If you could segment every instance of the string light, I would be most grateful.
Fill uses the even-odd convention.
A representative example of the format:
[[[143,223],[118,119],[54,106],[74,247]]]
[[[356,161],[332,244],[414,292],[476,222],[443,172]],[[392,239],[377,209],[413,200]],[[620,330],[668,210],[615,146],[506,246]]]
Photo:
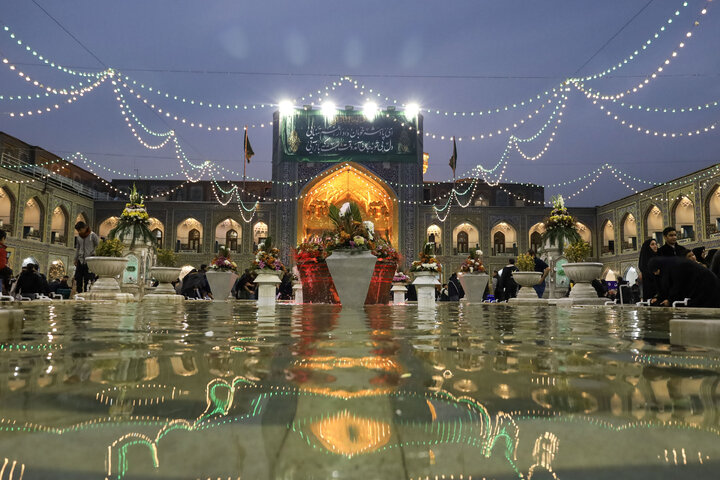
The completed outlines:
[[[108,77],[102,77],[89,86],[70,94],[70,98],[60,103],[55,103],[52,107],[48,106],[34,110],[30,110],[18,112],[7,112],[6,114],[12,117],[20,117],[31,116],[35,114],[39,115],[60,109],[60,104],[71,104],[79,99],[77,97],[83,97],[87,93],[91,92],[95,88],[105,82]]]

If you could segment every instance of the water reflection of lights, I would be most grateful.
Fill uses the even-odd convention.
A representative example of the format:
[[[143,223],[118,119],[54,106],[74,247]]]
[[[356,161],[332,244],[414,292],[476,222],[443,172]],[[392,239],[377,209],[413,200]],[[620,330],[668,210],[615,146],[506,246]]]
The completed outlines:
[[[359,358],[326,356],[321,357],[317,356],[297,360],[293,363],[295,367],[317,370],[330,370],[336,368],[364,368],[373,370],[394,371],[398,372],[401,370],[397,362],[389,358],[383,357],[363,357]]]
[[[319,420],[311,424],[310,428],[313,433],[320,441],[325,448],[332,452],[351,458],[356,455],[374,451],[389,442],[391,435],[391,428],[389,423],[361,417],[344,410],[324,419]]]
[[[17,460],[12,460],[12,464],[8,458],[4,458],[4,462],[2,467],[0,469],[0,480],[5,480],[6,477],[9,480],[22,480],[24,474],[25,468],[25,464],[21,463],[19,465]],[[8,476],[4,477],[5,473],[9,467]],[[17,473],[15,471],[17,469],[19,470],[18,475],[20,476],[13,476]]]

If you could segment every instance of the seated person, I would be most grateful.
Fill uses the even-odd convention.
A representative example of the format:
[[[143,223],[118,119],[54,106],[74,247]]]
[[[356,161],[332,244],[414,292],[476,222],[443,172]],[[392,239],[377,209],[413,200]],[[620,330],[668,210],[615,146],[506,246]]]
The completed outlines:
[[[13,286],[13,291],[15,295],[26,297],[33,299],[37,298],[39,295],[44,294],[49,291],[46,280],[37,272],[35,263],[26,259],[23,263],[23,269],[17,280]]]
[[[651,304],[663,306],[671,306],[673,302],[689,298],[687,305],[691,307],[720,307],[720,279],[705,267],[697,262],[681,257],[656,257],[651,259],[648,265],[649,270],[659,279],[658,286],[658,293],[655,298],[651,300]]]

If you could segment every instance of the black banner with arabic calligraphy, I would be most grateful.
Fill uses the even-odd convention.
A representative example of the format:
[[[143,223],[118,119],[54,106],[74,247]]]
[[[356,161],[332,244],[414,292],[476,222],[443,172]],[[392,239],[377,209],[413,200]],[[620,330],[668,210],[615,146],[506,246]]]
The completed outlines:
[[[319,110],[298,112],[293,116],[283,118],[280,132],[283,151],[286,158],[298,161],[328,162],[357,160],[358,161],[407,162],[417,161],[417,131],[414,121],[408,121],[402,112],[383,112],[373,121],[366,119],[362,112],[349,111],[341,112],[334,118],[326,119]]]

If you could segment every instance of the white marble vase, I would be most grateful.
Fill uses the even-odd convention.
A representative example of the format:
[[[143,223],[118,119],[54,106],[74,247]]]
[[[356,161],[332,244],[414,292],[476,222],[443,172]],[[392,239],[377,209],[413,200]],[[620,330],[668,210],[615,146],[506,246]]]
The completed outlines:
[[[233,271],[217,271],[209,270],[206,275],[213,297],[213,301],[218,302],[223,302],[227,301],[233,286],[238,276]]]
[[[335,250],[327,257],[326,262],[343,308],[349,308],[358,309],[363,307],[368,291],[377,259],[371,252],[366,250],[352,253],[352,250]]]
[[[458,276],[465,293],[463,300],[472,303],[481,303],[483,300],[483,295],[489,281],[489,275],[485,273],[464,273]]]

